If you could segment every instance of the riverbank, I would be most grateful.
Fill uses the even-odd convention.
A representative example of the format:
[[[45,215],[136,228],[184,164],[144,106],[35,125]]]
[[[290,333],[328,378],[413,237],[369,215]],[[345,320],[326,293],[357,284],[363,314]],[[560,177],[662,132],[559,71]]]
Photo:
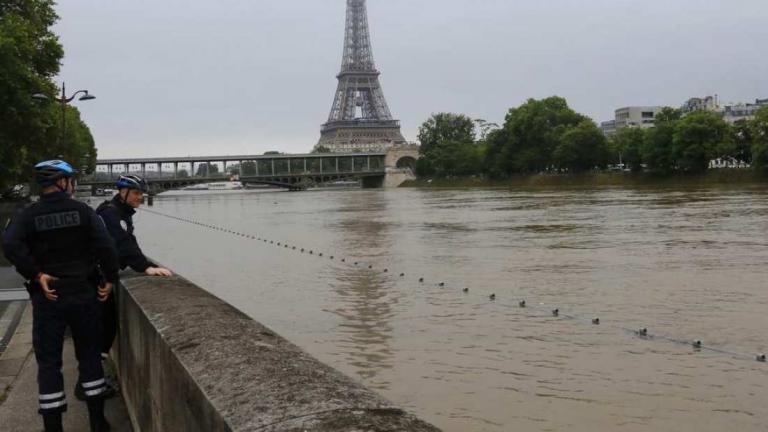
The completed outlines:
[[[513,177],[501,180],[494,180],[478,177],[444,178],[421,178],[404,182],[400,187],[425,188],[523,188],[552,187],[575,188],[628,187],[706,187],[729,186],[768,186],[768,177],[750,170],[742,170],[725,169],[721,170],[710,170],[703,174],[697,175],[685,175],[681,174],[663,175],[644,173],[624,173],[620,172],[606,173],[571,174],[539,174]]]

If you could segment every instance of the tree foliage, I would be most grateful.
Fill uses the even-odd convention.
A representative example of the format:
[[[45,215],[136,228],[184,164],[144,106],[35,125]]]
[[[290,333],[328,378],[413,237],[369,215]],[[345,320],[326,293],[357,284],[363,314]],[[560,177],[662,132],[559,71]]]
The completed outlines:
[[[542,100],[530,99],[521,106],[509,110],[502,128],[488,134],[488,149],[485,160],[486,168],[492,176],[501,177],[519,173],[534,173],[555,170],[575,170],[579,171],[603,164],[607,157],[607,142],[592,121],[571,109],[564,98],[553,96]],[[566,137],[567,132],[577,130]],[[583,150],[583,154],[576,155]]]
[[[758,171],[762,173],[768,174],[768,106],[758,111],[754,119],[750,124],[750,130],[753,141],[751,149],[753,167]]]
[[[420,126],[419,133],[421,159],[417,162],[416,169],[419,175],[457,176],[477,174],[482,171],[482,167],[484,151],[482,145],[475,142],[475,122],[467,116],[461,114],[447,113],[439,113],[434,115]]]
[[[673,135],[672,156],[677,169],[684,172],[699,173],[708,169],[711,160],[726,153],[725,149],[729,148],[728,143],[730,137],[728,124],[717,114],[703,110],[698,110],[679,120]]]
[[[58,19],[52,0],[0,0],[0,191],[14,184],[28,181],[32,174],[32,166],[40,160],[62,156],[85,171],[94,170],[96,152],[91,134],[87,127],[80,119],[79,112],[71,107],[66,107],[63,113],[61,105],[52,100],[58,91],[52,80],[59,71],[63,50],[58,38],[50,29]],[[36,93],[43,93],[52,98],[50,102],[41,102],[30,97]],[[62,130],[64,116],[67,124],[66,131]]]

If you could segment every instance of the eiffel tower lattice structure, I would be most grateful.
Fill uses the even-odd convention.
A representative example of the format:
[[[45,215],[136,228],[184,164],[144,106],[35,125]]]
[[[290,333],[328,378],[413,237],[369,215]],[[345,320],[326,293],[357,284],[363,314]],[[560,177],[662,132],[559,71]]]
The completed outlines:
[[[320,139],[316,147],[322,146],[333,152],[349,152],[358,151],[365,152],[384,151],[393,146],[407,144],[400,130],[400,122],[393,118],[386,101],[379,80],[380,73],[376,68],[373,57],[367,14],[366,0],[347,0],[347,5],[344,50],[341,71],[338,75],[338,85],[328,121],[322,126]]]

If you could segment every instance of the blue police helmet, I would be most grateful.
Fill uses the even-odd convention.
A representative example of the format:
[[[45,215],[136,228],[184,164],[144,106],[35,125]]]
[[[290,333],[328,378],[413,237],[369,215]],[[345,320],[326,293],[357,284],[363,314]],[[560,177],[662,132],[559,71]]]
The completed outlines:
[[[116,184],[118,189],[126,188],[139,190],[144,193],[148,193],[149,189],[147,184],[145,180],[138,176],[132,175],[124,175],[120,176]]]
[[[43,187],[54,185],[60,178],[73,178],[78,172],[69,163],[59,160],[47,160],[39,163],[35,165],[36,177],[36,181]]]

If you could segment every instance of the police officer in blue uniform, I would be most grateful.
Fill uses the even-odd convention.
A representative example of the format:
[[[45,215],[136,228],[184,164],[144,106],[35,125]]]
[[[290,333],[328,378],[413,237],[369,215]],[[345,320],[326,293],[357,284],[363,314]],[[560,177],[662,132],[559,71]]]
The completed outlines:
[[[99,206],[96,211],[102,218],[110,235],[114,239],[118,252],[120,269],[131,267],[134,271],[151,276],[173,276],[170,271],[157,265],[149,260],[142,251],[134,234],[133,216],[143,200],[143,195],[149,191],[146,182],[138,176],[130,175],[119,176],[116,186],[119,191],[110,201],[106,201]],[[101,349],[104,357],[108,355],[114,340],[117,330],[116,307],[114,299],[110,298],[103,305],[102,313],[104,328],[103,341]]]
[[[101,218],[88,205],[72,199],[76,172],[67,162],[52,159],[35,165],[36,178],[42,189],[40,200],[19,212],[8,225],[2,241],[3,253],[27,281],[33,308],[33,345],[38,366],[39,412],[42,416],[46,432],[62,432],[62,413],[66,411],[67,406],[62,373],[62,353],[65,328],[70,328],[79,365],[80,381],[86,393],[91,432],[109,431],[110,427],[104,415],[104,378],[100,355],[101,335],[101,321],[99,303],[108,300],[113,286],[118,282],[118,258],[114,243],[109,235]]]

